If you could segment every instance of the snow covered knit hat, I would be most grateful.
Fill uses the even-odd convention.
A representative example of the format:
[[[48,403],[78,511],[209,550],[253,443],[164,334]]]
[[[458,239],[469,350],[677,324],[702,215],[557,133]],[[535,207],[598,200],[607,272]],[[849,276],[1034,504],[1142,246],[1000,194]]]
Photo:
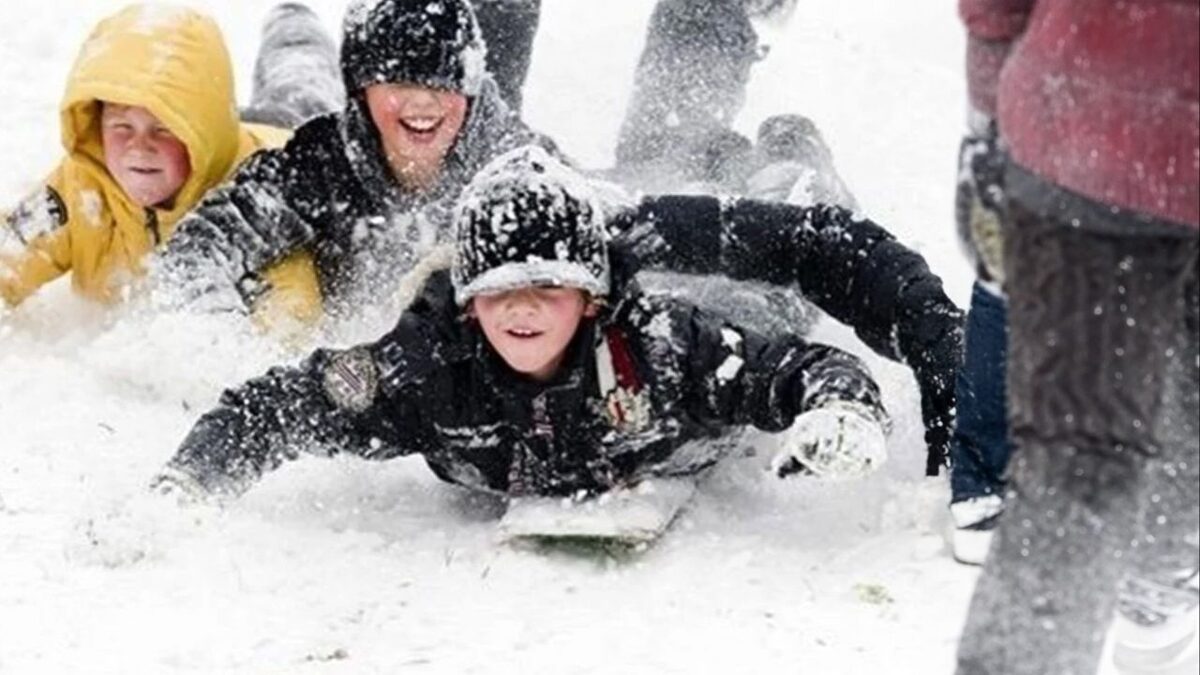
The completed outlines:
[[[464,305],[476,295],[541,285],[579,288],[597,297],[607,296],[610,286],[609,261],[602,206],[587,180],[537,146],[523,146],[496,158],[477,175],[461,196],[456,214],[456,252],[452,275],[458,304]]]
[[[353,96],[372,84],[406,82],[455,91],[471,97],[478,93],[486,72],[486,50],[474,12],[467,0],[357,0],[348,10],[344,21],[341,60],[344,83],[348,94]]]

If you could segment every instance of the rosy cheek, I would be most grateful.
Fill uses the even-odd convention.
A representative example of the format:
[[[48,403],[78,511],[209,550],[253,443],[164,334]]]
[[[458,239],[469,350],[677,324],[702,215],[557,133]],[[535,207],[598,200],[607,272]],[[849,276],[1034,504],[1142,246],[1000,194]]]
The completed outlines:
[[[394,99],[385,97],[373,96],[368,96],[368,108],[373,124],[383,133],[388,133],[393,127],[392,122],[398,118],[398,107]]]
[[[109,132],[102,135],[102,140],[106,153],[120,154],[123,150],[128,141],[128,135],[117,132]]]
[[[376,122],[386,122],[395,119],[399,117],[399,110],[394,100],[390,99],[382,99],[374,109],[374,117]]]
[[[174,140],[163,142],[159,149],[162,154],[167,158],[170,163],[178,172],[183,173],[190,170],[190,165],[188,153],[185,146],[181,142]]]

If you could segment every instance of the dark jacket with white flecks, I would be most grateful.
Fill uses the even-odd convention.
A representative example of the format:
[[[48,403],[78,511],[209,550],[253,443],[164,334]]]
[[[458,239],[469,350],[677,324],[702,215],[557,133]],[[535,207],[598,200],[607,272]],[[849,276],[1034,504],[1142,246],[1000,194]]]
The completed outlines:
[[[494,81],[485,72],[482,36],[470,5],[462,0],[379,0],[352,5],[343,26],[340,65],[348,102],[342,113],[318,117],[303,125],[284,148],[258,155],[237,173],[231,184],[214,192],[181,222],[163,254],[157,281],[176,302],[188,303],[201,296],[235,306],[264,291],[260,273],[270,265],[297,250],[309,250],[315,257],[326,307],[334,313],[368,299],[375,304],[418,259],[443,238],[449,228],[449,211],[462,188],[491,159],[520,145],[550,143],[530,131],[505,104]],[[458,92],[467,97],[469,108],[457,140],[443,161],[437,185],[422,192],[407,190],[394,179],[364,97],[371,84],[405,82]]]
[[[528,129],[503,103],[490,79],[473,99],[459,139],[447,158],[436,188],[421,194],[405,191],[394,181],[361,96],[353,99],[344,113],[316,118],[302,126],[284,148],[260,153],[240,169],[230,184],[213,192],[180,224],[162,256],[158,272],[160,283],[179,289],[183,300],[216,291],[238,291],[245,300],[254,298],[264,269],[296,250],[309,249],[315,256],[324,297],[331,311],[353,303],[365,294],[384,295],[413,264],[436,244],[447,239],[454,200],[473,175],[498,154],[529,143],[552,144]]]
[[[639,257],[638,267],[698,274],[722,274],[733,279],[796,287],[805,298],[837,320],[853,328],[862,341],[881,356],[910,365],[920,388],[926,443],[928,447],[927,473],[934,476],[945,459],[956,410],[954,384],[962,353],[962,312],[943,292],[941,280],[930,271],[923,257],[903,244],[877,224],[834,206],[805,207],[750,200],[724,200],[713,197],[676,196],[651,198],[611,219],[613,229]]]
[[[352,453],[373,460],[420,452],[440,478],[470,487],[511,494],[567,495],[580,491],[601,491],[646,474],[692,472],[719,459],[719,450],[684,462],[672,455],[688,442],[719,439],[734,427],[749,425],[772,432],[786,429],[797,415],[835,400],[857,402],[884,422],[878,389],[858,359],[832,347],[810,344],[797,337],[770,340],[721,322],[680,301],[642,294],[634,282],[618,282],[611,307],[580,327],[559,375],[550,383],[536,383],[513,373],[493,351],[474,322],[463,318],[447,272],[436,272],[391,332],[376,342],[341,352],[319,351],[298,368],[280,368],[224,394],[218,407],[201,418],[170,464],[212,491],[240,492],[264,472],[304,451]],[[611,330],[620,334],[640,388],[635,405],[626,401],[624,422],[611,412],[612,399],[602,394],[597,352]]]

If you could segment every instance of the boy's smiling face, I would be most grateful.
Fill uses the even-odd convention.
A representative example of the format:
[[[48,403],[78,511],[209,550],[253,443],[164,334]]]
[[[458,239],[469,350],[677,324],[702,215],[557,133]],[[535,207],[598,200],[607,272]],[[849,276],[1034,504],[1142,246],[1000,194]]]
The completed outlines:
[[[478,321],[489,343],[513,370],[539,381],[546,381],[554,377],[562,363],[567,349],[574,337],[583,318],[596,316],[597,308],[582,291],[573,288],[553,287],[530,287],[492,294],[480,295],[473,298],[470,312]]]
[[[170,206],[192,172],[187,147],[151,113],[146,108],[102,102],[101,129],[106,168],[128,196],[142,207]]]
[[[436,183],[443,161],[457,139],[466,117],[467,99],[459,93],[412,84],[378,84],[367,87],[365,91],[367,105],[374,125],[379,133],[388,162],[395,176],[406,188],[426,191]]]

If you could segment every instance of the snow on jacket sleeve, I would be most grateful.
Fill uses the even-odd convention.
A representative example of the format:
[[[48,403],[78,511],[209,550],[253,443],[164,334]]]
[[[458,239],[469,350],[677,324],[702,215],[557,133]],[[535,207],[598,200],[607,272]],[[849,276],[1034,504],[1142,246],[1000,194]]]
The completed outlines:
[[[796,336],[784,336],[772,339],[721,322],[699,309],[691,308],[687,323],[692,351],[687,361],[689,371],[683,381],[688,388],[685,398],[691,413],[703,421],[731,425],[752,425],[764,431],[777,432],[788,428],[799,414],[836,401],[858,403],[873,414],[876,420],[886,427],[888,423],[878,387],[860,359],[837,348],[808,342]]]
[[[954,379],[961,359],[963,314],[944,294],[940,279],[930,271],[924,259],[872,221],[856,219],[845,209],[821,205],[810,207],[742,200],[725,203],[715,198],[699,196],[671,196],[646,199],[637,211],[623,214],[614,229],[625,229],[625,245],[636,259],[634,265],[697,274],[721,274],[734,279],[782,285],[798,285],[804,296],[831,316],[852,328],[863,342],[883,356],[912,366],[922,395],[922,409],[928,449],[927,473],[935,474],[944,461],[954,414]]]
[[[304,452],[320,454],[348,453],[371,459],[386,459],[427,449],[429,445],[419,411],[421,380],[435,361],[429,357],[434,336],[429,303],[418,299],[389,334],[377,342],[339,351],[319,350],[297,368],[276,368],[238,388],[224,392],[217,407],[200,418],[168,466],[186,473],[211,492],[240,494],[262,475]],[[452,303],[447,279],[445,292],[447,305]]]
[[[298,195],[319,193],[312,174],[311,158],[297,144],[300,138],[295,138],[282,149],[265,150],[252,157],[237,172],[231,182],[209,193],[192,212],[180,222],[162,254],[153,282],[157,287],[170,289],[175,301],[186,303],[210,294],[226,295],[238,290],[244,303],[250,304],[254,298],[245,296],[256,284],[257,277],[270,266],[311,243],[315,237],[312,207],[299,201]]]

